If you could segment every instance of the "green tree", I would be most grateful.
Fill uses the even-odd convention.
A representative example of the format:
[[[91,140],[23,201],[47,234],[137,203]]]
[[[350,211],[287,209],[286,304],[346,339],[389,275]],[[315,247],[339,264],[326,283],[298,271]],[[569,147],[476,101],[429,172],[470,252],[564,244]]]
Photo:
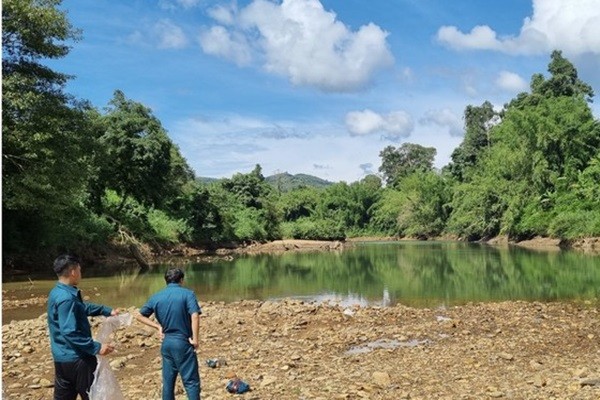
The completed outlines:
[[[7,0],[2,3],[2,119],[2,140],[3,208],[4,220],[11,220],[10,224],[4,224],[5,252],[10,253],[18,247],[30,248],[37,246],[47,247],[82,239],[86,234],[86,222],[93,218],[84,206],[87,196],[87,189],[92,170],[90,159],[94,149],[94,142],[86,112],[88,106],[63,91],[69,76],[51,69],[42,62],[46,59],[55,59],[65,57],[71,49],[66,42],[78,40],[80,33],[71,26],[64,11],[57,10],[61,1]]]
[[[379,169],[388,185],[392,185],[403,178],[417,171],[427,171],[433,169],[433,163],[436,153],[436,149],[432,147],[425,147],[417,144],[407,143],[403,143],[400,147],[396,148],[392,146],[388,146],[380,152],[382,163]]]
[[[225,179],[221,181],[221,186],[226,190],[236,196],[236,197],[244,206],[259,209],[263,207],[262,203],[273,191],[272,187],[266,182],[262,172],[261,166],[257,164],[253,170],[253,171],[247,174],[237,173],[233,175],[230,179]]]
[[[278,200],[278,205],[282,212],[284,221],[294,221],[304,217],[311,217],[314,213],[319,202],[322,191],[312,187],[302,187],[283,193]]]
[[[579,81],[574,67],[558,52],[554,52],[548,69],[553,75],[547,80],[535,74],[532,80],[532,93],[520,95],[506,106],[502,113],[502,121],[488,131],[489,145],[478,154],[476,164],[469,169],[469,179],[456,187],[453,202],[453,212],[448,225],[449,231],[470,239],[478,239],[499,234],[507,234],[510,238],[521,239],[536,235],[566,235],[573,236],[575,231],[583,231],[580,217],[588,212],[575,201],[566,202],[567,193],[573,191],[573,185],[590,164],[600,147],[600,124],[595,120],[587,102],[593,94],[589,86]],[[565,229],[569,225],[577,228]]]
[[[116,90],[106,113],[101,119],[105,130],[100,139],[106,153],[106,158],[100,168],[101,181],[105,187],[117,190],[124,204],[130,196],[144,205],[162,206],[169,197],[176,195],[182,184],[191,178],[189,168],[169,138],[161,123],[146,106],[140,103],[127,99],[122,91]]]
[[[261,166],[257,164],[251,173],[245,174],[237,173],[230,179],[225,179],[219,182],[222,189],[232,195],[233,202],[228,202],[227,207],[233,216],[233,221],[234,240],[266,240],[275,239],[281,236],[279,223],[281,219],[280,212],[276,204],[276,195],[272,186],[264,180]],[[253,232],[256,236],[252,237]]]
[[[487,148],[490,144],[489,132],[494,123],[497,122],[498,114],[495,112],[491,103],[487,101],[478,107],[470,105],[466,107],[464,114],[465,126],[465,136],[462,143],[454,150],[451,156],[452,162],[448,168],[454,177],[460,181],[464,181],[467,177],[469,173],[469,169],[476,165],[482,151]]]
[[[551,53],[551,61],[548,66],[551,77],[547,80],[537,78],[535,85],[532,86],[532,93],[541,95],[545,97],[565,97],[580,96],[591,103],[594,93],[590,85],[582,81],[578,77],[578,73],[576,68],[570,61],[563,57],[561,51],[556,50]]]
[[[399,232],[404,236],[423,238],[431,238],[440,235],[444,229],[450,211],[451,192],[447,183],[443,176],[433,171],[415,172],[405,178],[400,183],[402,197],[397,219]]]

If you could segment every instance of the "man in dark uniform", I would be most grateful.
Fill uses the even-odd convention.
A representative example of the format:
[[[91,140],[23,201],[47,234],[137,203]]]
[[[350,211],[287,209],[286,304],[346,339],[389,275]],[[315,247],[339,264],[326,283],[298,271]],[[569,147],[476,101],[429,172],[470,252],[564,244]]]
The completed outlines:
[[[197,299],[193,291],[182,287],[184,272],[178,268],[173,268],[166,271],[164,278],[167,284],[166,288],[156,293],[141,307],[136,319],[145,324],[157,329],[162,341],[161,347],[163,384],[162,393],[162,400],[175,400],[174,391],[177,374],[180,374],[189,400],[199,400],[201,388],[196,351],[198,347],[199,323],[199,316],[201,312]],[[158,323],[149,318],[154,313]]]
[[[119,310],[91,303],[87,303],[82,300],[81,292],[77,287],[82,277],[80,262],[76,257],[69,255],[61,255],[55,260],[53,268],[58,277],[58,282],[48,295],[47,316],[52,355],[54,360],[55,369],[54,400],[76,400],[78,393],[83,400],[89,400],[88,393],[93,381],[93,375],[97,365],[96,355],[107,355],[113,351],[114,347],[108,344],[102,344],[93,340],[88,316],[109,316],[118,314]]]

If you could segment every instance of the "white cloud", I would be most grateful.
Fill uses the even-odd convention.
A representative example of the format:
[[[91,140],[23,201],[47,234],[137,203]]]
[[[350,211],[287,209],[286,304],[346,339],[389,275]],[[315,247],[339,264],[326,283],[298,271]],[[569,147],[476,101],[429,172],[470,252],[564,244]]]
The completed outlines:
[[[375,133],[384,133],[384,137],[396,139],[408,137],[414,129],[414,122],[409,114],[403,111],[394,111],[386,115],[382,115],[368,109],[361,111],[355,111],[347,113],[345,120],[346,127],[351,134],[359,136],[368,135]]]
[[[495,82],[496,84],[501,90],[514,93],[519,93],[527,90],[529,86],[527,82],[522,78],[518,74],[507,71],[501,71],[498,76]]]
[[[410,83],[414,82],[415,78],[415,76],[413,71],[410,67],[406,67],[402,69],[400,73],[400,77],[402,81]]]
[[[202,1],[200,0],[177,0],[177,3],[183,7],[186,8],[191,8],[197,5]]]
[[[440,127],[447,128],[451,136],[456,137],[461,137],[463,134],[463,126],[462,119],[458,116],[448,109],[443,109],[441,110],[431,110],[427,111],[424,117],[418,121],[423,125],[435,125]]]
[[[438,30],[437,39],[441,42],[455,49],[493,49],[498,50],[500,46],[497,39],[496,34],[492,29],[487,26],[475,26],[468,35],[461,32],[454,26],[443,26]]]
[[[159,0],[158,3],[159,7],[165,10],[175,10],[179,8],[189,9],[194,7],[200,4],[202,0]]]
[[[184,48],[187,44],[187,39],[185,34],[181,28],[173,23],[169,19],[164,19],[157,22],[154,26],[154,32],[157,37],[158,41],[158,48]]]
[[[499,37],[495,31],[488,26],[476,26],[468,33],[463,33],[453,26],[443,26],[438,30],[437,39],[443,44],[458,50],[465,49],[494,50],[511,54],[543,54],[555,49],[563,50],[567,55],[574,56],[588,53],[600,54],[600,0],[533,0],[533,16],[525,18],[518,36]]]
[[[248,65],[251,61],[252,57],[250,47],[246,41],[245,37],[235,32],[231,33],[225,28],[221,26],[214,26],[200,35],[199,41],[205,53],[225,58],[233,61],[239,66]]]
[[[222,26],[212,28],[201,39],[201,45],[205,52],[238,62],[237,53],[230,50],[235,42],[238,53],[243,47],[248,54],[253,50],[258,52],[266,70],[286,77],[294,84],[312,86],[325,91],[344,92],[363,88],[370,82],[375,72],[392,64],[394,60],[386,41],[388,33],[373,23],[362,26],[356,31],[352,31],[340,21],[336,19],[335,13],[326,11],[318,0],[285,0],[280,4],[264,0],[254,0],[250,5],[238,11],[234,8],[228,9],[213,9],[211,15],[220,24],[230,24],[234,17],[237,25],[228,29]]]
[[[218,177],[229,177],[238,172],[250,172],[257,163],[262,165],[264,175],[270,175],[278,171],[286,171],[293,174],[300,173],[311,174],[334,181],[344,180],[350,182],[359,180],[368,173],[364,166],[380,164],[378,155],[384,145],[379,141],[367,136],[355,136],[349,138],[343,126],[327,124],[305,124],[287,121],[275,121],[233,115],[218,119],[196,118],[177,121],[169,130],[171,136],[178,145],[190,165],[199,176]],[[283,126],[290,131],[310,132],[302,137],[291,135],[274,137],[268,133],[271,128]]]
[[[233,3],[229,5],[218,5],[208,10],[208,15],[217,22],[223,25],[230,25],[234,24],[236,16],[238,10],[236,5],[237,4]]]

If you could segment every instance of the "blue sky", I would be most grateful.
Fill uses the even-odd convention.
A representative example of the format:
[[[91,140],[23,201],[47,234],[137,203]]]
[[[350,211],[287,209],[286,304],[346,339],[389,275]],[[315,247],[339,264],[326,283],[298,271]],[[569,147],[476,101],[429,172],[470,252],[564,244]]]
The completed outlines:
[[[49,63],[57,70],[76,76],[67,86],[67,91],[103,109],[118,88],[128,97],[151,108],[198,176],[227,178],[237,172],[247,173],[260,163],[265,176],[280,172],[312,174],[328,180],[354,182],[369,173],[376,173],[380,165],[379,152],[388,145],[397,147],[406,142],[437,148],[436,168],[448,164],[452,152],[462,141],[463,111],[467,105],[479,105],[489,99],[498,109],[518,93],[527,90],[532,73],[545,73],[552,49],[558,49],[577,66],[581,78],[600,93],[600,0],[451,0],[253,0],[249,1],[183,0],[65,0],[62,5],[74,27],[82,29],[83,35],[66,58]],[[600,107],[593,105],[595,115],[600,117]]]

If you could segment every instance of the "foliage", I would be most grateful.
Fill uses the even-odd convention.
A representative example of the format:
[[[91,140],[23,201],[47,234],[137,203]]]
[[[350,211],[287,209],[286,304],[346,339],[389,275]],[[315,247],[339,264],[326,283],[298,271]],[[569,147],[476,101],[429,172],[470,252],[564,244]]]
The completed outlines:
[[[234,224],[234,230],[235,238],[242,241],[250,241],[254,240],[259,241],[266,241],[268,234],[264,225],[260,223],[262,217],[259,210],[251,208],[245,208],[236,213],[236,220]]]
[[[338,239],[365,234],[374,234],[430,238],[447,232],[472,241],[504,233],[515,240],[540,235],[572,239],[600,234],[600,122],[595,119],[589,106],[595,92],[578,78],[577,69],[558,51],[553,52],[548,66],[549,78],[537,73],[531,78],[530,92],[520,94],[497,112],[489,102],[465,108],[465,138],[452,154],[452,161],[440,174],[432,168],[436,149],[409,143],[381,150],[380,176],[370,175],[359,181],[331,183],[312,176],[281,174],[266,179],[259,164],[251,172],[209,182],[194,179],[195,175],[161,123],[148,107],[125,96],[119,89],[103,112],[65,92],[68,76],[44,65],[44,60],[64,57],[80,34],[69,23],[57,0],[8,0],[3,2],[2,118],[3,246],[5,258],[32,253],[46,254],[102,245],[110,240],[128,244],[142,241],[157,247],[186,243],[215,247],[224,242],[266,241],[284,237],[304,239]],[[365,273],[362,265],[356,267],[357,274]]]
[[[540,76],[533,76],[531,94],[522,94],[508,105],[502,113],[502,122],[490,128],[488,147],[479,153],[477,163],[469,169],[469,181],[458,185],[454,192],[453,209],[447,230],[470,239],[478,239],[503,233],[517,239],[538,235],[568,238],[589,233],[596,230],[593,222],[591,230],[584,226],[583,220],[595,221],[582,204],[572,197],[573,183],[583,179],[583,187],[589,189],[589,185],[582,174],[594,163],[592,159],[600,147],[600,126],[593,116],[587,102],[593,94],[589,87],[578,80],[576,70],[559,52],[554,52],[549,67],[552,76],[547,80]],[[597,211],[599,205],[595,204],[592,209]]]
[[[167,135],[159,120],[153,116],[150,109],[137,102],[127,99],[121,91],[117,90],[107,109],[107,114],[101,118],[106,130],[101,137],[100,142],[106,150],[106,161],[101,167],[100,174],[105,186],[116,190],[125,202],[129,196],[144,204],[156,206],[164,205],[164,200],[178,192],[179,187],[191,178],[191,173],[185,161]]]
[[[314,214],[318,203],[323,192],[316,189],[307,187],[302,187],[291,191],[283,193],[278,200],[278,207],[281,209],[284,221],[294,221],[303,217],[308,217]]]
[[[402,197],[397,221],[399,232],[404,236],[426,238],[439,236],[443,232],[449,213],[449,205],[451,198],[451,193],[444,177],[434,172],[418,172],[404,178],[400,183]]]
[[[392,146],[388,146],[380,152],[382,163],[379,170],[383,175],[385,180],[388,185],[392,185],[403,178],[413,173],[421,171],[427,171],[433,169],[433,163],[437,150],[432,147],[425,147],[417,144],[409,143],[403,143],[400,147],[396,148]]]
[[[261,241],[280,237],[279,228],[280,214],[275,204],[273,188],[265,181],[260,165],[256,165],[252,172],[245,174],[237,173],[230,179],[224,179],[218,183],[223,190],[231,195],[228,202],[222,205],[229,210],[233,217],[233,236],[230,240],[240,240],[244,241],[255,240]]]
[[[466,180],[469,174],[470,169],[476,165],[482,152],[490,145],[489,134],[490,129],[498,122],[498,114],[495,112],[491,103],[486,100],[480,107],[472,106],[467,106],[464,113],[465,126],[466,130],[464,140],[453,152],[451,156],[452,161],[447,167],[454,177],[460,181]]]
[[[154,233],[153,239],[161,243],[170,245],[179,243],[183,241],[189,241],[190,237],[189,235],[190,230],[185,221],[181,219],[173,219],[165,212],[161,210],[152,208],[153,209],[148,210],[147,216],[149,225]]]
[[[343,227],[332,220],[318,220],[307,218],[301,218],[293,222],[287,222],[282,224],[283,238],[318,240],[343,240],[346,236]]]
[[[107,190],[102,199],[106,217],[112,224],[114,229],[117,233],[116,238],[123,243],[135,243],[144,241],[162,245],[171,245],[189,239],[190,229],[185,220],[172,218],[168,214],[161,210],[146,207],[132,198],[126,199],[124,202],[122,198],[115,190]]]
[[[57,9],[58,1],[7,0],[2,3],[2,142],[3,216],[11,221],[3,224],[4,242],[4,252],[10,254],[26,247],[43,248],[50,246],[71,246],[77,241],[92,242],[103,232],[101,226],[97,236],[94,231],[87,235],[84,228],[94,218],[85,210],[88,183],[91,177],[89,154],[93,152],[94,145],[85,111],[88,106],[64,92],[64,87],[69,77],[53,70],[43,64],[43,59],[64,57],[70,51],[66,41],[79,39],[78,33],[69,23],[64,12]]]

